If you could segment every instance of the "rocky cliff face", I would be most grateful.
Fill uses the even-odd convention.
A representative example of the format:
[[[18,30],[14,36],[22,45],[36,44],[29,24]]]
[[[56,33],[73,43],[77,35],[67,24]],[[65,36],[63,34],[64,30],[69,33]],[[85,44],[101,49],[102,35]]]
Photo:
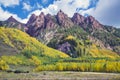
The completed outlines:
[[[36,21],[37,17],[35,14],[32,14],[28,21],[26,25],[29,26],[27,25],[32,25],[32,23],[34,23]]]
[[[97,29],[99,30],[103,30],[103,25],[102,25],[96,20],[95,19],[95,18],[91,16],[85,17],[77,13],[74,14],[72,18],[69,18],[64,12],[60,10],[57,14],[56,16],[53,16],[49,14],[45,15],[44,15],[43,11],[39,16],[37,16],[34,14],[32,14],[32,15],[26,25],[27,25],[28,29],[27,33],[31,35],[32,36],[38,36],[40,31],[45,29],[50,30],[58,28],[69,28],[75,26],[73,25],[77,25],[85,29],[90,29],[88,30],[92,32]]]
[[[85,23],[85,17],[77,13],[75,13],[72,18],[73,23],[79,25],[84,25]]]
[[[75,24],[80,26],[84,28],[84,29],[89,28],[90,29],[91,28],[93,30],[100,29],[98,30],[103,30],[103,25],[100,24],[95,18],[91,16],[85,17],[77,13],[75,13],[72,18],[72,20],[74,23]]]
[[[60,45],[58,45],[57,49],[65,53],[70,54],[69,52],[72,48],[73,50],[73,48],[70,43],[66,42]]]
[[[45,26],[48,30],[53,29],[54,29],[59,25],[56,24],[56,20],[52,15],[48,14],[45,16]]]
[[[34,36],[34,37],[39,35],[39,32],[40,30],[45,28],[45,17],[44,13],[42,13],[38,16],[37,16],[33,14],[30,18],[26,25],[27,25],[28,28],[27,33],[32,36]]]
[[[38,16],[37,16],[34,14],[32,15],[26,25],[27,25],[28,28],[27,33],[31,35],[32,36],[38,36],[40,32],[41,31],[45,29],[51,30],[49,29],[53,29],[58,25],[54,22],[56,21],[53,21],[53,17],[49,14],[45,15],[44,14],[42,11],[41,14]]]
[[[59,25],[65,27],[72,27],[74,25],[70,18],[63,12],[60,10],[57,14],[56,19],[57,17],[58,23]]]
[[[94,17],[90,16],[89,16],[85,19],[85,23],[88,25],[91,24],[93,29],[97,29],[102,30],[103,29],[103,25],[98,22]]]
[[[18,23],[21,23],[19,22],[12,16],[10,17],[5,21],[9,22]]]

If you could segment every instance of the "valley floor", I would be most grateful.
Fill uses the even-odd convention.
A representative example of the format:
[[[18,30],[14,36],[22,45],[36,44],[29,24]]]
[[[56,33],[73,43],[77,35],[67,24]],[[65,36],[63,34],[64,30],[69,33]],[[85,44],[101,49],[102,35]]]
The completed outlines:
[[[0,80],[120,80],[120,74],[116,73],[104,73],[90,72],[73,72],[65,71],[67,72],[63,71],[65,72],[50,71],[41,71],[43,72],[33,73],[22,73],[18,74],[12,73],[0,72]]]

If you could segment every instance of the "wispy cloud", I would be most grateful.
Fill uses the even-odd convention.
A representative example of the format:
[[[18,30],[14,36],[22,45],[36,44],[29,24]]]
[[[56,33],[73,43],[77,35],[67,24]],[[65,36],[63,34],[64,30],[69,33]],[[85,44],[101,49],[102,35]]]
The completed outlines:
[[[48,0],[42,0],[43,5],[44,4],[48,3]]]
[[[27,3],[23,2],[23,8],[21,8],[27,11],[31,11],[32,9],[31,5]]]

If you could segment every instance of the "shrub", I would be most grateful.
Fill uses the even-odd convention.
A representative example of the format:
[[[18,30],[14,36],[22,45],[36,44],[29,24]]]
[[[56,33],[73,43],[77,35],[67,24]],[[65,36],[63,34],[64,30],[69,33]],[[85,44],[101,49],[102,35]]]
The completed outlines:
[[[21,59],[15,56],[2,56],[1,59],[5,61],[6,61],[7,65],[8,64],[18,65],[19,63],[19,65],[23,63]]]
[[[0,70],[8,70],[9,68],[9,67],[5,61],[1,59],[0,60]]]
[[[105,68],[106,72],[117,72],[117,68],[115,67],[117,67],[116,62],[107,62],[105,67],[107,68]]]
[[[37,66],[41,64],[41,62],[36,56],[32,56],[30,60],[30,62],[31,62],[35,65]]]
[[[63,65],[61,63],[57,63],[56,66],[56,70],[61,71],[63,71]]]

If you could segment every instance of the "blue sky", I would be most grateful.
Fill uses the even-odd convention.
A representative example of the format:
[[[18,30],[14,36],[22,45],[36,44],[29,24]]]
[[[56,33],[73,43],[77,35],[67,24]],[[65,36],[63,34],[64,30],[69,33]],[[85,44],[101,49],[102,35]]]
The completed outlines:
[[[49,13],[55,16],[60,9],[66,13],[69,17],[72,17],[75,12],[77,12],[84,16],[88,15],[92,15],[94,17],[103,24],[109,25],[117,27],[120,27],[120,4],[119,6],[120,0],[0,0],[0,20],[5,20],[11,16],[12,16],[17,19],[17,20],[21,22],[26,23],[29,18],[33,13],[37,15],[38,15],[42,12],[46,13],[45,14]]]

